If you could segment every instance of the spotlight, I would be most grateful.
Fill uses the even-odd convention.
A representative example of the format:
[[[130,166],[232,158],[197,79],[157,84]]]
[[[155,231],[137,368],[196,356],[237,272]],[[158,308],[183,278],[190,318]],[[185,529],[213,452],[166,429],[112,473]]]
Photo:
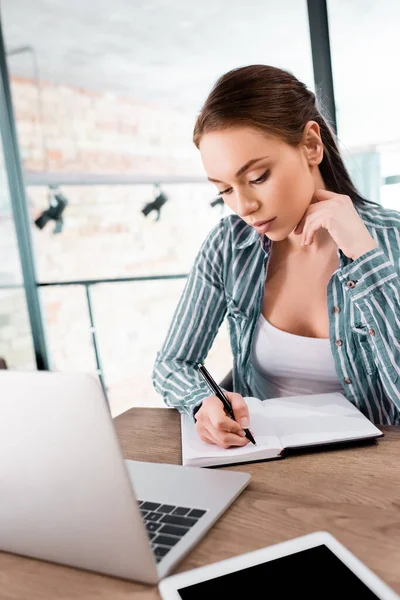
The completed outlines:
[[[146,217],[154,210],[157,214],[155,221],[159,221],[162,206],[168,201],[167,195],[163,192],[158,191],[158,195],[156,197],[153,201],[146,204],[142,210],[143,215]]]
[[[34,221],[36,226],[42,230],[51,219],[55,222],[55,227],[53,231],[53,234],[61,233],[63,228],[63,220],[62,215],[66,206],[68,205],[68,199],[59,191],[57,187],[50,187],[48,196],[49,202],[49,208],[42,212],[40,216]]]
[[[222,199],[223,198],[219,196],[210,203],[211,207],[214,207],[218,205],[224,206],[224,200]]]

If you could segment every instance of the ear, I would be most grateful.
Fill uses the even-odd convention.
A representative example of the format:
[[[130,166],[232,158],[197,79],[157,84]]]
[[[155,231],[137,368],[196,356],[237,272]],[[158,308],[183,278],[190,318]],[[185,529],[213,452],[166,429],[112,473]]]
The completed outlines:
[[[308,121],[304,128],[303,133],[303,137],[302,142],[306,155],[309,166],[313,166],[318,165],[322,162],[324,149],[320,133],[320,128],[317,122],[313,121]]]

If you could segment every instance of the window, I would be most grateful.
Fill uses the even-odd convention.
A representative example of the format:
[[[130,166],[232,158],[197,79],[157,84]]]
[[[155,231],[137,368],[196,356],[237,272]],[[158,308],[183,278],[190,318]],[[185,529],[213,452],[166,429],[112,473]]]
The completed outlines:
[[[219,205],[210,207],[217,194],[214,186],[206,181],[200,157],[191,140],[195,117],[217,78],[230,69],[252,63],[265,63],[287,68],[310,87],[314,88],[306,1],[291,0],[252,0],[246,3],[223,0],[216,2],[157,1],[141,3],[127,1],[56,3],[46,0],[3,0],[2,13],[14,107],[26,181],[39,281],[48,282],[187,273],[203,239],[223,214]],[[93,306],[101,359],[114,415],[134,404],[160,404],[160,399],[151,385],[150,372],[185,281],[157,281],[105,284],[93,287]],[[41,291],[51,362],[58,369],[96,370],[84,286],[42,287]],[[46,171],[62,180],[75,178],[78,184],[58,186],[69,202],[63,213],[63,232],[54,235],[54,222],[39,230],[32,223],[50,205]],[[207,361],[211,371],[222,379],[231,366],[228,334],[224,324]],[[162,190],[168,197],[157,222],[155,210],[146,218],[141,211]],[[187,178],[187,183],[153,185],[161,178]],[[141,178],[141,185],[120,185],[127,176]],[[107,179],[107,185],[87,185],[97,175]],[[42,186],[31,184],[40,175]]]
[[[400,3],[388,1],[380,2],[357,0],[329,0],[328,5],[333,72],[339,137],[343,145],[349,168],[360,191],[373,200],[381,200],[384,205],[399,210],[400,204],[397,186],[389,184],[394,176],[400,175],[400,120],[398,102],[400,82],[397,76],[400,51],[400,38],[398,34],[398,25],[400,21]]]

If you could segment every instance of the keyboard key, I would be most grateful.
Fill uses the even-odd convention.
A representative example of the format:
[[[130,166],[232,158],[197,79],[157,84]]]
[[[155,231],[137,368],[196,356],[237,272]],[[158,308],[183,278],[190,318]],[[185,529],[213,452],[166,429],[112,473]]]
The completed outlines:
[[[138,506],[140,507],[143,503],[143,501],[141,500],[137,500]]]
[[[192,509],[189,514],[188,517],[190,517],[198,519],[202,517],[206,512],[205,510],[196,509]]]
[[[142,510],[140,510],[142,517],[143,518],[144,518],[148,515],[148,511],[140,509]]]
[[[169,547],[156,546],[154,549],[154,553],[157,557],[161,558],[167,554],[170,549]]]
[[[155,539],[153,538],[156,537],[157,534],[152,532],[148,532],[148,533],[150,540],[151,540]]]
[[[190,527],[194,525],[197,521],[196,519],[180,516],[167,514],[163,516],[162,515],[161,522],[164,523],[186,527]]]
[[[179,538],[171,536],[165,535],[158,535],[153,541],[154,544],[159,544],[172,547],[173,546],[179,541]]]
[[[176,507],[172,514],[181,516],[185,516],[191,510],[190,508],[180,507]]]
[[[154,511],[158,509],[161,505],[160,503],[149,502],[145,501],[141,506],[140,508],[143,510]]]
[[[174,525],[166,524],[162,526],[162,527],[159,531],[160,534],[166,534],[173,535],[178,537],[182,537],[188,530],[189,532],[189,528],[185,527],[181,527]]]
[[[149,512],[146,517],[146,521],[151,521],[156,522],[161,518],[163,513],[151,512]]]
[[[147,522],[146,523],[146,528],[148,532],[154,532],[159,530],[162,525],[161,523]]]
[[[175,507],[176,506],[168,505],[165,504],[161,506],[156,510],[159,512],[166,513],[170,513]]]

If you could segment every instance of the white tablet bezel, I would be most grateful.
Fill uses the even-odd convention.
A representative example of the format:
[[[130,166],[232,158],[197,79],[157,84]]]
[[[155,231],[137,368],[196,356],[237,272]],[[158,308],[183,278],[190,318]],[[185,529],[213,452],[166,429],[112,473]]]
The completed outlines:
[[[324,544],[381,600],[399,600],[399,596],[380,579],[335,538],[327,532],[320,531],[244,554],[165,578],[159,584],[158,588],[163,600],[182,600],[177,590],[259,564],[317,546]]]

